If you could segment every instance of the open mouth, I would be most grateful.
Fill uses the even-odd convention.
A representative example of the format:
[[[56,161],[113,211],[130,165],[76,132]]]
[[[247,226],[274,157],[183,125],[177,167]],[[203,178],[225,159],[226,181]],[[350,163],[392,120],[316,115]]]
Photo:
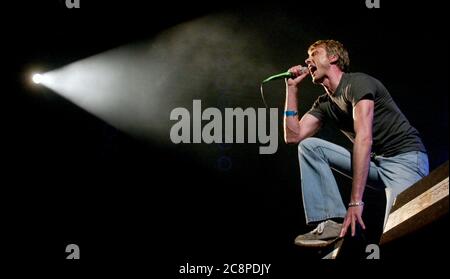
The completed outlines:
[[[310,74],[311,72],[311,75],[313,75],[317,69],[317,67],[313,65],[309,65],[308,69],[309,67],[309,70]]]

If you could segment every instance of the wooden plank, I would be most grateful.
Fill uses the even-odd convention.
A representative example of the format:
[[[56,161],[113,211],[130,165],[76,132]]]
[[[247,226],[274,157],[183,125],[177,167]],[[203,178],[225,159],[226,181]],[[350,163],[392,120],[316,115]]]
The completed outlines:
[[[389,218],[385,228],[385,232],[390,230],[394,227],[424,210],[433,205],[448,197],[449,193],[449,180],[447,177],[445,180],[439,183],[420,195],[404,205],[389,215]]]
[[[386,243],[407,234],[415,231],[425,226],[438,219],[449,211],[449,193],[448,162],[435,170],[428,176],[419,181],[398,196],[392,209],[390,214],[380,242],[382,244]]]
[[[432,187],[442,181],[449,176],[449,161],[443,164],[434,170],[427,176],[417,182],[412,186],[407,189],[398,195],[393,206],[392,207],[390,213],[392,213],[402,206]]]
[[[338,255],[344,239],[342,238],[334,243],[334,245],[332,245],[332,250],[325,256],[321,259],[336,259]]]

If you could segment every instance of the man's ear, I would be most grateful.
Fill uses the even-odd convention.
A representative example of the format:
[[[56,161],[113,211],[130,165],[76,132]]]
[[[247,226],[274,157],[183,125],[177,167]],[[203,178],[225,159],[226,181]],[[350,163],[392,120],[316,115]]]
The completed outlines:
[[[331,55],[329,56],[330,64],[334,64],[338,61],[339,57],[338,55]]]

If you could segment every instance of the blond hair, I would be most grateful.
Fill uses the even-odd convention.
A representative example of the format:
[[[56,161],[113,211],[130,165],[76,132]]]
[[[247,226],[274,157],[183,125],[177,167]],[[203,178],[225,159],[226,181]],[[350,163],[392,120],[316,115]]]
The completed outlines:
[[[338,57],[338,61],[337,59],[336,64],[342,71],[347,72],[349,68],[350,61],[348,53],[343,44],[335,40],[319,40],[314,43],[308,48],[308,52],[309,52],[313,49],[319,46],[324,46],[328,56],[333,55],[339,56]]]

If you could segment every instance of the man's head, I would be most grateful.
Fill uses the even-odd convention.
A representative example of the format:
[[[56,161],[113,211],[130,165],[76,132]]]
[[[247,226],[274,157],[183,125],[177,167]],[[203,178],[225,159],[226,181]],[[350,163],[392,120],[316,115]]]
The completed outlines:
[[[344,47],[340,42],[333,40],[319,40],[314,43],[309,47],[308,52],[309,57],[305,61],[310,71],[313,78],[313,83],[321,83],[325,76],[328,69],[334,65],[343,72],[348,71],[349,64],[350,62],[347,50]]]

